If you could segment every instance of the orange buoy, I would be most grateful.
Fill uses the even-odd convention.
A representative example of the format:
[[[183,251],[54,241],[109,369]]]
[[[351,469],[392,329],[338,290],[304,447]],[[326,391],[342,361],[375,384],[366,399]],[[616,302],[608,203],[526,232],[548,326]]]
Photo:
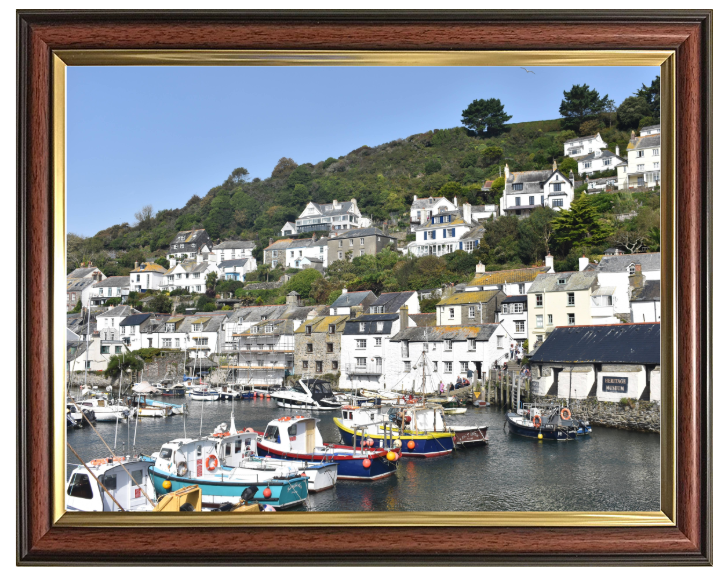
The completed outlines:
[[[263,496],[266,498],[270,498],[272,494],[272,492],[270,488],[268,487],[263,490]]]
[[[412,440],[410,440],[407,444],[407,446],[409,450],[413,450],[415,447],[415,442]]]
[[[363,462],[363,467],[367,469],[368,468],[371,466],[371,460],[369,459],[364,459]]]
[[[371,437],[371,439],[367,440],[367,446],[372,447],[374,443],[374,441]]]

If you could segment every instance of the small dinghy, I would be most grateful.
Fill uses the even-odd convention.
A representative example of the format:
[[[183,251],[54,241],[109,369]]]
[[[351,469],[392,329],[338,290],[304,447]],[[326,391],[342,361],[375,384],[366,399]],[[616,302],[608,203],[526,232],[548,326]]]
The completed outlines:
[[[189,392],[189,396],[192,400],[201,401],[216,401],[220,399],[220,394],[218,391],[210,389],[208,386],[203,388],[194,388]]]
[[[359,440],[351,446],[325,444],[317,425],[318,419],[299,415],[293,417],[287,416],[272,421],[267,425],[264,435],[258,439],[257,446],[261,455],[288,460],[294,460],[312,463],[334,463],[338,465],[337,478],[341,480],[378,480],[394,474],[397,469],[398,450],[369,447]]]
[[[573,418],[569,408],[559,404],[526,403],[518,412],[507,412],[506,417],[506,423],[511,433],[536,439],[571,440],[590,434],[592,430],[589,422]]]

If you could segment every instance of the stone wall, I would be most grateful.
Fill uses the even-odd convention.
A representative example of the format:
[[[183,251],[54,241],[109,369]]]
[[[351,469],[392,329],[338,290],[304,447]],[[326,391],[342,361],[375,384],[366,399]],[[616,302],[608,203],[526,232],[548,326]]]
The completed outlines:
[[[152,362],[146,362],[142,376],[143,380],[153,383],[159,382],[165,379],[177,380],[183,377],[184,354],[180,352],[175,353],[171,352],[166,352],[159,356],[155,357]]]
[[[616,402],[603,402],[592,399],[572,399],[569,405],[574,417],[587,418],[593,426],[599,426],[654,433],[660,433],[660,404],[656,402],[631,401],[632,406]],[[549,398],[544,398],[540,400],[549,400]]]

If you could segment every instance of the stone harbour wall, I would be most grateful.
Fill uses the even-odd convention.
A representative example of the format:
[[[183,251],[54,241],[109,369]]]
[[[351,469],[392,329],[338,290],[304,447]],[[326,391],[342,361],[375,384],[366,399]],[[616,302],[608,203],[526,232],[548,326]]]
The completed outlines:
[[[183,374],[183,370],[184,354],[180,352],[174,353],[168,352],[154,358],[152,362],[146,362],[142,373],[142,379],[152,383],[156,383],[165,379],[178,380],[182,378]],[[88,385],[103,388],[111,384],[115,389],[119,384],[119,378],[113,379],[107,379],[103,376],[94,372],[88,372],[87,379]],[[72,372],[72,387],[74,388],[83,385],[85,381],[85,375],[83,371]],[[123,388],[128,382],[128,377],[126,374],[123,378]],[[136,378],[140,379],[140,372]]]
[[[660,404],[656,402],[638,401],[631,401],[631,405],[627,405],[617,402],[603,402],[591,399],[574,399],[570,401],[570,409],[574,416],[585,419],[586,414],[592,426],[599,426],[654,433],[660,433]]]

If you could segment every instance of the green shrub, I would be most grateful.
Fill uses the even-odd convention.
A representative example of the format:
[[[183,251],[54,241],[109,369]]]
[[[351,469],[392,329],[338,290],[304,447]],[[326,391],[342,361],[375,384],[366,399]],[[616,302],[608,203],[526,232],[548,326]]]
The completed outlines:
[[[425,163],[424,170],[425,174],[428,176],[438,172],[442,169],[441,163],[436,159],[432,159]]]

